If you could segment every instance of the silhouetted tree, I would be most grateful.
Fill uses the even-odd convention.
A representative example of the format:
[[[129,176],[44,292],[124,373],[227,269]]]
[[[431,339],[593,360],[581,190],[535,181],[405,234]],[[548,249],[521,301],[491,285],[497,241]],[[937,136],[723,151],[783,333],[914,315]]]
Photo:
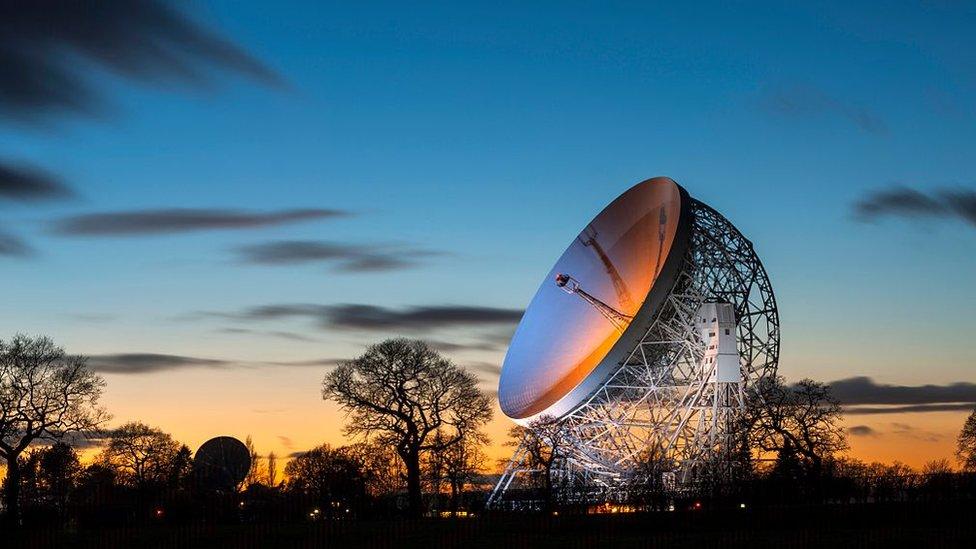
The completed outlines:
[[[103,464],[97,462],[84,467],[79,476],[77,486],[74,492],[74,500],[81,522],[96,525],[103,525],[109,522],[113,522],[115,509],[109,509],[112,505],[118,502],[119,490],[115,470]]]
[[[507,445],[520,447],[524,453],[524,461],[527,468],[535,470],[537,474],[533,476],[543,502],[544,511],[551,511],[555,506],[560,491],[565,488],[563,478],[557,475],[559,466],[563,464],[570,450],[570,435],[564,424],[557,419],[550,416],[543,416],[531,422],[528,427],[514,426],[509,431],[510,440]]]
[[[276,454],[273,451],[268,454],[266,462],[267,481],[268,487],[275,488],[278,484],[278,467]]]
[[[252,437],[248,435],[245,440],[245,445],[248,451],[250,458],[250,464],[248,472],[243,483],[245,488],[253,484],[258,484],[260,481],[259,475],[260,471],[260,456],[257,452],[252,441]]]
[[[38,474],[38,479],[45,498],[48,503],[57,513],[61,520],[65,520],[69,499],[77,484],[82,468],[77,452],[69,445],[60,441],[41,452]]]
[[[349,414],[350,420],[345,429],[347,434],[365,436],[393,446],[407,470],[408,505],[411,516],[418,517],[422,514],[421,457],[423,453],[456,444],[468,433],[476,431],[491,418],[492,406],[490,398],[479,389],[476,377],[442,357],[424,342],[401,339],[392,339],[370,347],[363,355],[353,360],[341,363],[324,378],[323,398],[335,400]],[[445,434],[439,442],[432,435],[441,429]]]
[[[660,445],[655,444],[644,450],[637,458],[634,466],[625,480],[628,494],[632,503],[644,505],[650,505],[654,508],[660,509],[672,499],[672,493],[675,487],[674,476],[676,465]]]
[[[923,480],[921,488],[925,497],[934,501],[945,500],[951,496],[953,489],[953,471],[951,463],[948,459],[942,458],[929,461],[923,465],[921,472]]]
[[[441,450],[442,458],[442,472],[450,491],[450,510],[453,514],[458,512],[460,496],[465,486],[471,482],[485,466],[487,457],[481,448],[490,441],[482,433],[476,432]]]
[[[168,434],[157,428],[152,427],[140,422],[129,422],[112,431],[107,444],[97,459],[98,462],[114,470],[118,481],[123,484],[142,489],[165,486],[174,478],[174,470],[182,466],[178,458],[182,446]]]
[[[970,472],[976,472],[976,409],[968,417],[958,437],[956,456],[960,463],[963,470]]]
[[[39,478],[39,471],[42,449],[36,448],[26,452],[18,458],[19,480],[19,508],[23,518],[25,516],[36,515],[43,507]]]
[[[43,440],[58,440],[69,434],[89,435],[97,431],[110,417],[98,404],[105,381],[87,367],[85,357],[67,355],[64,350],[45,337],[32,338],[19,334],[9,341],[0,341],[0,458],[7,463],[4,494],[8,517],[15,524],[19,524],[20,478],[19,457],[30,445]]]
[[[445,435],[440,430],[434,434],[432,445],[437,448],[425,453],[423,464],[425,476],[429,485],[429,491],[435,499],[435,507],[440,508],[440,500],[445,483],[449,493],[448,509],[453,513],[458,512],[460,496],[466,484],[470,482],[484,466],[486,459],[481,447],[488,443],[488,439],[482,432],[474,431],[452,445],[442,445]]]
[[[285,467],[285,473],[288,478],[287,490],[313,498],[319,506],[320,512],[329,518],[344,516],[350,507],[360,509],[367,495],[366,478],[362,465],[353,453],[344,448],[333,448],[326,443],[292,459]]]
[[[795,471],[798,467],[805,475],[818,476],[822,470],[824,460],[847,448],[845,434],[841,424],[841,406],[831,395],[829,387],[807,378],[792,386],[786,385],[781,378],[766,378],[755,385],[750,393],[744,421],[752,445],[764,453],[775,453],[777,461],[776,469],[782,476],[795,476]]]
[[[423,489],[429,496],[431,500],[430,505],[434,508],[439,508],[442,490],[442,486],[445,480],[444,462],[446,457],[446,446],[443,446],[444,438],[444,433],[439,430],[433,434],[431,441],[432,445],[441,449],[424,452],[421,457],[421,462],[422,476],[424,483]]]
[[[406,474],[402,461],[390,445],[376,442],[362,442],[345,446],[345,451],[361,463],[365,475],[368,493],[374,497],[387,496],[405,490]]]
[[[167,481],[167,487],[174,490],[184,490],[189,489],[193,473],[193,455],[191,450],[185,445],[181,445],[174,456],[170,468],[170,472]]]

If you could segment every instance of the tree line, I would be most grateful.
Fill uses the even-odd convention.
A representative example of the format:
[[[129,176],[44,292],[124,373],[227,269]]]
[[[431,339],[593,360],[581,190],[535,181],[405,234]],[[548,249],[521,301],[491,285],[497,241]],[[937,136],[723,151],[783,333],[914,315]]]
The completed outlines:
[[[609,490],[566,474],[566,462],[573,456],[572,439],[565,424],[554,417],[541,417],[526,427],[512,427],[508,446],[522,446],[529,473],[520,477],[522,489],[509,496],[504,508],[550,512],[560,509],[591,509],[594,501],[612,502],[615,508],[661,510],[706,505],[725,506],[841,503],[968,499],[976,499],[976,409],[969,415],[957,440],[956,456],[958,471],[948,458],[932,460],[918,470],[897,461],[891,464],[867,463],[848,456],[847,434],[843,426],[842,407],[826,385],[807,378],[791,385],[779,376],[760,380],[747,394],[745,412],[736,428],[740,447],[726,448],[722,453],[702,454],[679,482],[674,473],[683,469],[669,458],[662,447],[648,447],[637,457],[635,466]]]
[[[107,430],[110,415],[99,403],[106,382],[87,367],[84,357],[70,355],[47,338],[18,335],[0,343],[0,457],[6,470],[2,487],[4,517],[11,524],[79,521],[93,523],[171,520],[204,515],[223,500],[235,520],[257,520],[263,517],[316,519],[387,515],[420,516],[432,506],[454,513],[471,505],[462,498],[487,465],[483,448],[489,441],[481,430],[491,417],[491,398],[477,387],[477,378],[438,354],[423,342],[397,339],[371,346],[361,357],[339,365],[324,378],[322,397],[338,401],[348,414],[346,432],[355,442],[338,448],[325,444],[292,457],[282,469],[274,452],[261,456],[247,438],[251,467],[238,489],[230,494],[207,493],[194,481],[192,450],[162,430],[135,420]],[[82,464],[77,448],[97,444],[99,451],[89,463]]]
[[[115,524],[148,521],[205,520],[318,520],[386,516],[418,517],[434,511],[452,514],[481,509],[497,465],[489,462],[483,450],[490,442],[482,430],[492,416],[492,397],[477,386],[477,378],[420,341],[394,338],[368,347],[360,357],[340,363],[323,378],[322,398],[338,403],[346,417],[344,431],[351,441],[342,447],[325,444],[289,458],[283,469],[276,454],[260,455],[248,437],[251,467],[240,486],[230,492],[213,493],[194,480],[192,450],[164,431],[136,420],[108,430],[109,414],[99,403],[105,383],[80,356],[70,355],[47,338],[20,336],[0,342],[0,458],[7,468],[2,487],[4,515],[8,523]],[[662,448],[647,448],[619,491],[606,497],[642,509],[659,509],[690,501],[812,502],[859,501],[976,495],[971,476],[954,473],[948,459],[931,463],[919,472],[902,465],[865,464],[844,456],[847,444],[839,405],[825,385],[808,379],[791,385],[779,378],[769,378],[754,386],[740,427],[742,447],[729,449],[735,459],[703,457],[688,483],[674,483],[675,466]],[[509,445],[523,444],[534,472],[521,495],[528,508],[547,511],[577,504],[598,489],[556,473],[569,456],[571,442],[564,425],[552,418],[541,418],[528,428],[511,429]],[[957,457],[963,471],[976,472],[976,410],[960,433]],[[77,449],[95,444],[98,451],[88,463],[82,463]]]

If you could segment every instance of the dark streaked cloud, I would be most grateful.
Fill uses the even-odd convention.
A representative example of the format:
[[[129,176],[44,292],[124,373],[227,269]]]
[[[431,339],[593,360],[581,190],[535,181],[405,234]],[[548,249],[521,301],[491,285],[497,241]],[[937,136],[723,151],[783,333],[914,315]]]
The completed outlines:
[[[873,134],[885,134],[888,130],[886,122],[876,114],[862,105],[839,99],[812,85],[794,85],[771,88],[765,91],[761,98],[762,108],[775,114],[793,118],[830,117],[843,120],[854,125],[862,131]]]
[[[22,164],[13,164],[6,162],[0,161],[0,199],[28,202],[62,198],[72,196],[73,192],[56,177],[42,170]]]
[[[105,445],[108,441],[110,432],[102,432],[87,434],[74,432],[68,432],[60,440],[70,445],[76,450],[80,450],[94,448],[99,448]]]
[[[942,434],[921,429],[904,423],[894,422],[890,424],[892,428],[891,433],[897,435],[929,443],[938,442],[946,437]]]
[[[499,378],[501,371],[501,366],[495,363],[487,362],[469,362],[464,364],[465,368],[469,369],[481,374],[484,374],[491,378]]]
[[[93,355],[88,357],[88,364],[97,371],[104,373],[121,374],[140,374],[181,369],[206,368],[220,368],[230,366],[230,361],[165,354],[147,353],[125,353],[121,354]]]
[[[925,404],[911,405],[879,406],[844,406],[845,413],[852,415],[870,415],[881,414],[904,413],[941,412],[966,411],[972,411],[976,410],[976,404],[972,403],[947,403],[943,404]]]
[[[23,258],[28,257],[34,254],[34,250],[26,241],[15,235],[0,230],[0,257],[10,257]]]
[[[18,0],[0,3],[0,89],[0,115],[28,122],[38,121],[53,113],[95,114],[105,110],[105,103],[93,82],[92,66],[104,69],[124,78],[148,84],[176,82],[195,87],[205,86],[214,80],[210,73],[215,69],[237,73],[267,84],[280,85],[282,81],[277,74],[235,44],[193,21],[183,14],[180,5],[160,0],[100,0],[96,2]]]
[[[976,384],[967,382],[958,382],[946,385],[935,385],[907,386],[875,383],[870,377],[859,376],[830,382],[830,387],[834,396],[844,405],[869,404],[898,405],[944,403],[956,403],[961,402],[976,403]]]
[[[323,241],[291,240],[283,240],[243,246],[235,250],[241,262],[260,265],[272,265],[277,266],[316,263],[332,263],[337,271],[359,273],[398,270],[419,265],[421,259],[446,254],[438,252],[396,244],[371,244],[354,245]]]
[[[877,432],[871,427],[866,425],[856,425],[847,429],[847,432],[853,436],[864,437],[873,437],[877,436]]]
[[[268,336],[286,340],[306,342],[317,342],[318,340],[299,333],[286,331],[276,330],[264,331],[245,328],[233,327],[228,328],[223,328],[217,331],[222,333],[231,334],[251,335]]]
[[[280,225],[310,220],[330,218],[349,215],[346,211],[331,209],[298,209],[262,212],[222,209],[193,209],[174,208],[168,209],[107,212],[73,216],[57,221],[53,227],[53,233],[70,236],[140,236],[211,230],[246,229]]]
[[[861,376],[834,381],[829,384],[833,395],[845,406],[845,411],[850,414],[872,414],[970,410],[976,407],[976,383],[960,382],[944,385],[935,385],[907,386],[875,383],[871,378]]]
[[[236,313],[198,313],[204,316],[213,316],[238,320],[250,320],[261,321],[293,317],[312,319],[324,328],[339,328],[344,329],[421,331],[447,327],[504,324],[515,324],[521,317],[523,310],[477,306],[420,306],[397,309],[361,304],[322,305],[303,303],[293,304],[274,304],[255,307]]]
[[[134,375],[181,370],[208,369],[220,369],[235,366],[252,369],[265,366],[296,367],[321,366],[329,367],[337,364],[344,359],[328,358],[288,361],[230,360],[155,353],[121,353],[117,354],[94,355],[87,357],[89,366],[101,373]]]
[[[463,351],[496,351],[501,349],[501,346],[489,340],[478,342],[455,342],[439,340],[425,339],[428,344],[437,351],[447,353]]]
[[[870,221],[883,217],[897,217],[913,219],[957,219],[976,226],[976,191],[968,189],[941,189],[925,192],[902,186],[894,187],[872,192],[854,204],[855,217],[863,221]]]
[[[333,358],[321,358],[319,359],[296,360],[292,361],[276,361],[264,362],[267,364],[275,366],[294,367],[319,366],[332,367],[349,359]]]

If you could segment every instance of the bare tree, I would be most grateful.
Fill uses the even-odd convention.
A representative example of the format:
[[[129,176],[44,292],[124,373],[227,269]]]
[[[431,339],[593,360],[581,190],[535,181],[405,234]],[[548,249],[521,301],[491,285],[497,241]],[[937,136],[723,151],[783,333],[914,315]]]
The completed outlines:
[[[259,475],[260,463],[260,457],[255,448],[251,436],[247,435],[245,442],[250,458],[250,465],[247,474],[243,483],[244,487],[246,487],[260,483]]]
[[[266,469],[268,486],[272,488],[276,487],[278,483],[278,467],[276,454],[273,451],[268,454],[267,458]]]
[[[479,432],[477,432],[442,450],[442,471],[450,489],[450,509],[452,514],[456,514],[459,508],[459,500],[464,487],[472,481],[485,466],[487,459],[482,447],[489,442],[488,438]]]
[[[806,378],[793,386],[787,386],[781,378],[767,378],[758,383],[751,393],[745,416],[746,425],[752,446],[764,453],[776,453],[778,467],[788,469],[798,467],[807,474],[817,476],[822,472],[824,460],[847,448],[845,433],[841,425],[841,407],[838,401],[831,396],[829,386]]]
[[[659,509],[671,501],[675,484],[673,480],[673,474],[677,467],[673,459],[668,456],[661,444],[654,444],[649,446],[637,456],[635,466],[624,479],[627,490],[631,503],[649,505]]]
[[[976,409],[968,417],[958,437],[956,456],[964,471],[976,472]]]
[[[66,443],[60,441],[42,451],[40,456],[39,479],[46,493],[47,498],[51,506],[55,509],[62,521],[66,518],[69,494],[74,490],[82,470],[81,462],[76,451]]]
[[[346,516],[350,507],[360,508],[367,497],[367,483],[363,465],[356,456],[356,452],[350,451],[345,447],[337,448],[324,444],[296,457],[285,466],[285,473],[289,479],[287,487],[289,491],[300,493],[315,499],[323,510],[326,519]]]
[[[375,442],[362,442],[353,444],[344,447],[345,451],[360,462],[366,477],[367,492],[372,496],[379,497],[397,493],[405,489],[406,472],[402,461],[393,449],[388,445]]]
[[[120,482],[140,489],[167,484],[174,476],[174,468],[180,465],[178,457],[182,446],[168,434],[157,428],[138,422],[129,422],[112,431],[107,444],[96,461],[114,470]]]
[[[570,449],[570,435],[564,424],[557,419],[550,416],[543,416],[532,421],[528,427],[516,426],[511,428],[509,432],[510,441],[505,444],[512,446],[520,446],[525,453],[525,466],[538,472],[534,477],[542,499],[545,512],[554,509],[560,491],[565,488],[565,478],[558,476],[558,467],[564,462]]]
[[[20,521],[19,505],[20,473],[18,459],[27,448],[38,441],[57,440],[71,434],[92,435],[110,418],[107,412],[98,405],[105,382],[87,367],[85,357],[68,355],[48,338],[17,335],[8,342],[0,341],[0,459],[6,461],[5,500],[8,516],[15,524]]]
[[[407,471],[407,483],[410,515],[417,518],[422,514],[421,453],[447,447],[458,442],[468,433],[475,431],[490,420],[492,412],[491,398],[478,388],[476,377],[442,357],[424,342],[404,339],[392,339],[372,346],[360,357],[340,364],[324,378],[323,398],[336,400],[351,418],[345,429],[348,435],[360,435],[393,446]],[[445,435],[438,440],[432,435],[441,429]]]

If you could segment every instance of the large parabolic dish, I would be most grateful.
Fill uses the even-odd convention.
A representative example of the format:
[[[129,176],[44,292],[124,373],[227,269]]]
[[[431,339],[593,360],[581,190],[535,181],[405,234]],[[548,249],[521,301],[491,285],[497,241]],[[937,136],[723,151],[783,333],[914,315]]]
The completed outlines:
[[[251,466],[251,455],[246,445],[236,438],[225,436],[218,436],[203,443],[194,455],[193,468],[198,484],[202,489],[221,492],[234,492],[244,480]]]
[[[561,473],[608,489],[633,476],[647,456],[659,456],[673,465],[676,482],[693,478],[702,465],[735,461],[742,446],[740,420],[749,388],[762,379],[776,375],[779,352],[779,317],[770,281],[750,241],[727,219],[668,178],[658,177],[636,184],[613,201],[584,228],[557,261],[528,306],[510,344],[499,381],[499,402],[504,413],[521,425],[532,427],[536,420],[557,421],[568,449],[559,465]],[[490,499],[491,506],[533,472],[525,442],[516,451]]]
[[[543,281],[526,311],[513,337],[503,366],[499,384],[499,404],[506,415],[524,425],[539,416],[561,417],[582,401],[636,345],[650,316],[674,283],[676,257],[680,259],[688,244],[687,194],[672,179],[660,177],[639,183],[622,194],[594,218],[572,242]],[[595,299],[573,299],[555,279],[561,275],[572,279],[568,283]]]

